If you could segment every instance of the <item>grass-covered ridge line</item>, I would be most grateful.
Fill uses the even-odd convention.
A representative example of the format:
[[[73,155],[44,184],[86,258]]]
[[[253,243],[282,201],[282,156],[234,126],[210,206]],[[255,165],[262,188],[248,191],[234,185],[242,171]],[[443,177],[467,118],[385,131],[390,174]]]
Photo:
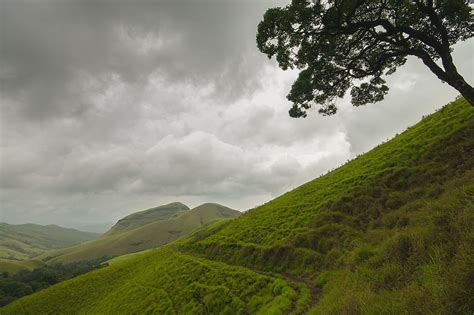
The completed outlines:
[[[303,185],[279,197],[256,209],[248,212],[219,232],[213,235],[212,239],[227,242],[232,242],[236,240],[243,243],[265,245],[273,245],[284,242],[288,237],[299,232],[299,229],[306,229],[308,224],[323,204],[330,200],[389,169],[404,167],[413,164],[430,146],[447,138],[458,130],[466,126],[472,119],[472,110],[463,99],[450,106],[446,107],[436,114],[426,117],[423,121],[386,143],[381,145],[326,175]]]
[[[50,264],[59,263],[68,263],[80,261],[102,259],[137,252],[167,244],[179,238],[192,232],[196,229],[214,221],[229,218],[234,218],[240,215],[240,212],[217,204],[207,203],[190,210],[182,204],[178,203],[171,204],[132,214],[119,221],[110,231],[96,240],[72,247],[45,253],[37,258]],[[127,228],[116,229],[120,222],[124,223],[128,221],[132,224],[126,224]],[[137,225],[132,229],[130,225]],[[149,223],[142,225],[145,222]]]
[[[377,313],[394,310],[412,313],[428,309],[440,311],[463,312],[474,309],[474,291],[470,285],[474,280],[474,253],[472,248],[474,227],[474,176],[474,111],[464,100],[458,100],[395,138],[327,175],[306,184],[261,207],[209,233],[196,234],[193,241],[183,244],[181,250],[214,260],[277,272],[295,274],[315,280],[325,291],[319,306],[321,312],[343,312],[351,309]],[[294,225],[293,230],[279,229],[277,223],[273,229],[261,228],[273,221],[280,222],[283,227]],[[272,237],[281,240],[275,244],[267,244],[266,240]],[[249,238],[252,233],[260,237]]]
[[[45,225],[29,224],[13,225],[5,223],[0,223],[0,258],[12,260],[27,260],[49,250],[71,246],[95,239],[100,235],[100,234],[80,231],[75,229],[65,228],[55,225]]]
[[[460,98],[393,139],[339,168],[233,220],[215,223],[166,247],[112,261],[110,266],[62,283],[13,303],[0,310],[2,314],[39,314],[51,311],[58,313],[125,313],[154,311],[158,313],[235,313],[239,310],[251,313],[297,314],[307,312],[314,314],[366,313],[373,314],[447,314],[470,313],[474,308],[473,290],[474,274],[474,119],[474,109]],[[266,283],[255,288],[251,283]],[[247,287],[253,292],[247,297]]]
[[[121,219],[108,231],[103,235],[112,235],[132,230],[139,227],[146,225],[153,222],[170,219],[174,217],[178,216],[182,214],[186,211],[190,211],[189,207],[179,202],[172,203],[156,207],[141,211],[135,212]]]

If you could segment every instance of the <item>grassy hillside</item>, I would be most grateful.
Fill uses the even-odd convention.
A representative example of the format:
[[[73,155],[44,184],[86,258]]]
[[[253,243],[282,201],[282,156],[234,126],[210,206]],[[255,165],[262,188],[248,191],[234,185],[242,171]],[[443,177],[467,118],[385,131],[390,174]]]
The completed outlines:
[[[180,215],[184,212],[189,210],[189,207],[183,204],[178,202],[174,202],[169,204],[160,206],[142,211],[136,212],[129,215],[121,219],[107,232],[103,235],[112,235],[132,230],[150,223],[162,220],[166,220]]]
[[[9,275],[13,275],[22,270],[32,270],[39,267],[43,265],[44,264],[40,261],[34,260],[28,260],[22,261],[12,260],[0,259],[0,272],[8,272]]]
[[[250,314],[265,310],[276,312],[287,309],[297,294],[298,287],[278,278],[253,273],[243,268],[235,267],[182,254],[165,247],[155,250],[144,256],[137,256],[138,259],[130,259],[56,285],[13,303],[1,310],[2,314],[23,312],[32,314],[53,313],[71,314],[80,312],[87,314],[140,314],[144,313],[167,314],[185,313],[194,314],[222,310],[222,314],[231,314],[237,311]],[[166,274],[157,273],[158,270],[166,270]],[[27,306],[34,305],[34,309]],[[52,302],[51,298],[58,302]]]
[[[118,222],[125,222],[126,218],[131,218],[143,217],[142,214],[146,213],[148,218],[155,217],[157,221],[129,230],[122,229],[119,233],[114,227],[110,230],[114,233],[107,233],[99,239],[73,247],[46,253],[37,258],[50,263],[67,263],[76,261],[97,259],[103,257],[111,257],[140,251],[151,248],[157,247],[171,242],[183,236],[204,225],[216,220],[228,218],[236,218],[241,212],[216,204],[207,203],[195,208],[191,210],[169,212],[170,207],[166,206],[156,208],[151,212],[160,212],[163,208],[168,215],[151,215],[150,210],[139,212],[137,216],[133,214]],[[173,205],[178,205],[185,206],[175,202]],[[171,217],[168,219],[161,219],[166,217]]]
[[[32,224],[12,225],[5,223],[0,223],[0,258],[12,260],[26,260],[38,255],[46,251],[70,246],[74,245],[97,238],[99,235],[95,233],[84,232],[73,229],[60,227],[55,225],[47,225],[47,226]]]
[[[312,314],[468,314],[474,311],[474,175],[474,108],[460,98],[393,139],[341,167],[235,219],[212,224],[187,237],[165,247],[111,261],[110,266],[62,283],[19,300],[0,310],[1,314],[84,313],[131,313],[188,314],[219,313],[296,314],[308,312]]]

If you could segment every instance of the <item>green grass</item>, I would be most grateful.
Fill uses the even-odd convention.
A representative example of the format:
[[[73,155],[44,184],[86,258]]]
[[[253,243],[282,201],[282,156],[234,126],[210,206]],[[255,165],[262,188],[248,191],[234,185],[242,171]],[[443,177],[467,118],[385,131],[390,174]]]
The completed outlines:
[[[258,274],[242,268],[229,266],[222,263],[205,260],[182,254],[167,248],[162,248],[153,251],[146,255],[126,260],[59,284],[22,299],[1,310],[3,314],[17,313],[34,314],[59,313],[110,314],[121,313],[125,314],[142,313],[170,314],[185,313],[193,314],[206,313],[225,314],[244,313],[281,313],[291,308],[291,301],[297,294],[295,287],[282,279]],[[62,302],[57,305],[51,303],[51,298]],[[166,270],[166,273],[157,273],[158,270]]]
[[[163,248],[111,262],[110,266],[59,284],[15,302],[1,310],[1,314],[86,313],[128,313],[191,314],[226,313],[297,314],[307,312],[315,314],[470,314],[474,309],[474,157],[474,108],[461,98],[394,138],[335,170],[235,219],[212,224]]]
[[[32,270],[39,267],[43,265],[42,261],[32,260],[18,261],[14,260],[10,260],[0,259],[0,272],[8,272],[9,275],[13,275],[22,270]]]
[[[122,230],[119,232],[107,233],[98,239],[76,246],[46,253],[36,258],[51,264],[56,263],[67,263],[85,260],[92,260],[104,257],[112,257],[137,252],[164,245],[192,232],[196,229],[215,220],[237,217],[241,212],[216,204],[207,203],[190,210],[182,211],[174,211],[171,216],[160,216],[156,221],[128,230]],[[164,209],[169,213],[169,204],[163,208],[159,207],[154,209]],[[133,214],[119,221],[123,223],[126,218],[137,217]],[[148,217],[156,218],[158,215],[151,216],[148,209]],[[139,212],[140,215],[147,212]],[[115,231],[113,227],[111,231]],[[170,205],[176,205],[176,203]]]
[[[169,204],[160,206],[153,208],[133,213],[119,220],[110,230],[105,233],[105,235],[112,235],[132,230],[150,223],[163,220],[167,220],[180,215],[185,212],[191,210],[187,206],[183,204],[178,202],[174,202]]]
[[[0,259],[17,260],[27,260],[47,251],[54,249],[62,248],[74,245],[97,238],[99,235],[95,233],[84,232],[73,229],[65,228],[54,225],[49,225],[45,226],[33,224],[12,225],[5,223],[0,223]]]

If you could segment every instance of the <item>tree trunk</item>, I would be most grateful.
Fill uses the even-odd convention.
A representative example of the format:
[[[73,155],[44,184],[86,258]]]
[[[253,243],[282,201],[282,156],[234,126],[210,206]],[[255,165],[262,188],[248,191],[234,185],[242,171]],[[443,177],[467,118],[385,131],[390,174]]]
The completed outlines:
[[[449,49],[446,53],[442,54],[441,57],[442,62],[445,72],[447,78],[446,82],[460,92],[463,97],[474,107],[474,88],[469,84],[465,80],[459,73],[453,61],[451,54],[450,55]]]
[[[449,84],[460,92],[463,97],[473,106],[474,106],[474,88],[467,83],[464,79],[460,80],[456,80],[454,83],[448,82],[448,84]]]

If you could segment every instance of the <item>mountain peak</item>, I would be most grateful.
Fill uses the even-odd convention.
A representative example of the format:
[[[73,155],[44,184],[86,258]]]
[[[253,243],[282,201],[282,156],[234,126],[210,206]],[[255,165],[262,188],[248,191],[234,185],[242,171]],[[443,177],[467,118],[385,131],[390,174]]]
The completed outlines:
[[[120,233],[131,230],[136,228],[153,222],[158,221],[166,220],[181,214],[186,211],[190,211],[190,208],[184,204],[180,202],[174,202],[167,204],[132,213],[117,221],[117,223],[107,232],[103,235],[110,235]]]

